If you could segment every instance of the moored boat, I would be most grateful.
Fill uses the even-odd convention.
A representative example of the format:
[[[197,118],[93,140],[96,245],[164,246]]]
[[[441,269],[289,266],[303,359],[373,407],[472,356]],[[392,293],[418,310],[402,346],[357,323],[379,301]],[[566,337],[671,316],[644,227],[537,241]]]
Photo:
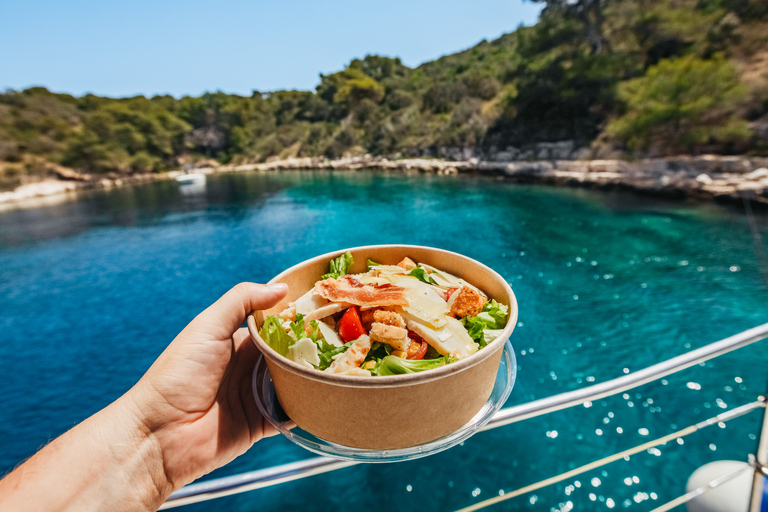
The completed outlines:
[[[205,175],[200,173],[189,173],[180,175],[175,178],[177,182],[181,185],[203,183],[207,180]]]

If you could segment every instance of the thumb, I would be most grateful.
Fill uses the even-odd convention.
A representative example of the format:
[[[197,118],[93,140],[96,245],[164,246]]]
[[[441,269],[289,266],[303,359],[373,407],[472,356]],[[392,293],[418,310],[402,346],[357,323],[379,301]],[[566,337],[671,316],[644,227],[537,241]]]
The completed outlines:
[[[202,312],[192,323],[194,330],[204,331],[221,339],[225,339],[229,337],[242,326],[246,318],[252,311],[270,308],[276,304],[287,294],[288,286],[282,283],[276,283],[267,285],[245,282],[237,285],[231,289],[212,305]]]

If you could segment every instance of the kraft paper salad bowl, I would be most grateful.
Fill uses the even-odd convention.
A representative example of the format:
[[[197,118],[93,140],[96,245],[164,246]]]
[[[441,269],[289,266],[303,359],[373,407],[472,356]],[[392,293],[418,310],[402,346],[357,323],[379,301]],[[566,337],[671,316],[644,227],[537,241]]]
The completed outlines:
[[[289,288],[288,296],[269,310],[254,311],[248,318],[247,323],[253,341],[262,353],[270,373],[277,398],[284,411],[300,428],[325,441],[355,448],[381,450],[407,448],[430,442],[448,435],[466,425],[483,406],[491,395],[505,343],[517,323],[518,307],[515,296],[507,282],[496,272],[475,260],[453,252],[428,247],[405,245],[376,245],[339,250],[313,258],[289,268],[272,279],[269,283],[286,283]],[[434,369],[410,374],[366,377],[332,374],[303,366],[275,352],[259,335],[259,330],[267,317],[279,313],[314,286],[329,269],[329,262],[348,251],[352,253],[354,261],[349,274],[366,272],[367,259],[393,265],[407,257],[457,276],[480,289],[490,298],[509,306],[507,323],[498,337],[470,356]]]

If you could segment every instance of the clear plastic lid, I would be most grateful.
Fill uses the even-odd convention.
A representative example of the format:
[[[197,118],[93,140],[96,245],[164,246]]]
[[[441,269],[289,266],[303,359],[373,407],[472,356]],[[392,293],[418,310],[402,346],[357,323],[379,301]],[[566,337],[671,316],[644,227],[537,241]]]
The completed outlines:
[[[283,410],[277,399],[269,370],[262,356],[258,359],[254,370],[252,384],[256,404],[267,421],[292,442],[308,450],[321,455],[354,462],[394,462],[410,460],[437,453],[459,444],[479,431],[503,405],[511,393],[516,377],[516,360],[511,343],[507,340],[505,344],[493,389],[488,400],[473,418],[465,425],[453,433],[431,442],[407,448],[386,450],[353,448],[325,441],[303,430],[294,424]]]

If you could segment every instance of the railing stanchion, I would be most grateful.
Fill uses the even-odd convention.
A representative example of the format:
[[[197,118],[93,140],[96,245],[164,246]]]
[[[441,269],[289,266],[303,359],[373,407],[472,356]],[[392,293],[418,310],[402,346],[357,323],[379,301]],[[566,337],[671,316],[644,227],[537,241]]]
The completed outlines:
[[[757,451],[755,458],[758,464],[765,466],[768,465],[768,407],[764,410],[761,430],[761,434]],[[763,490],[765,478],[761,471],[755,470],[754,475],[752,491],[750,502],[750,512],[760,512],[762,505]],[[768,391],[763,399],[768,401]]]

